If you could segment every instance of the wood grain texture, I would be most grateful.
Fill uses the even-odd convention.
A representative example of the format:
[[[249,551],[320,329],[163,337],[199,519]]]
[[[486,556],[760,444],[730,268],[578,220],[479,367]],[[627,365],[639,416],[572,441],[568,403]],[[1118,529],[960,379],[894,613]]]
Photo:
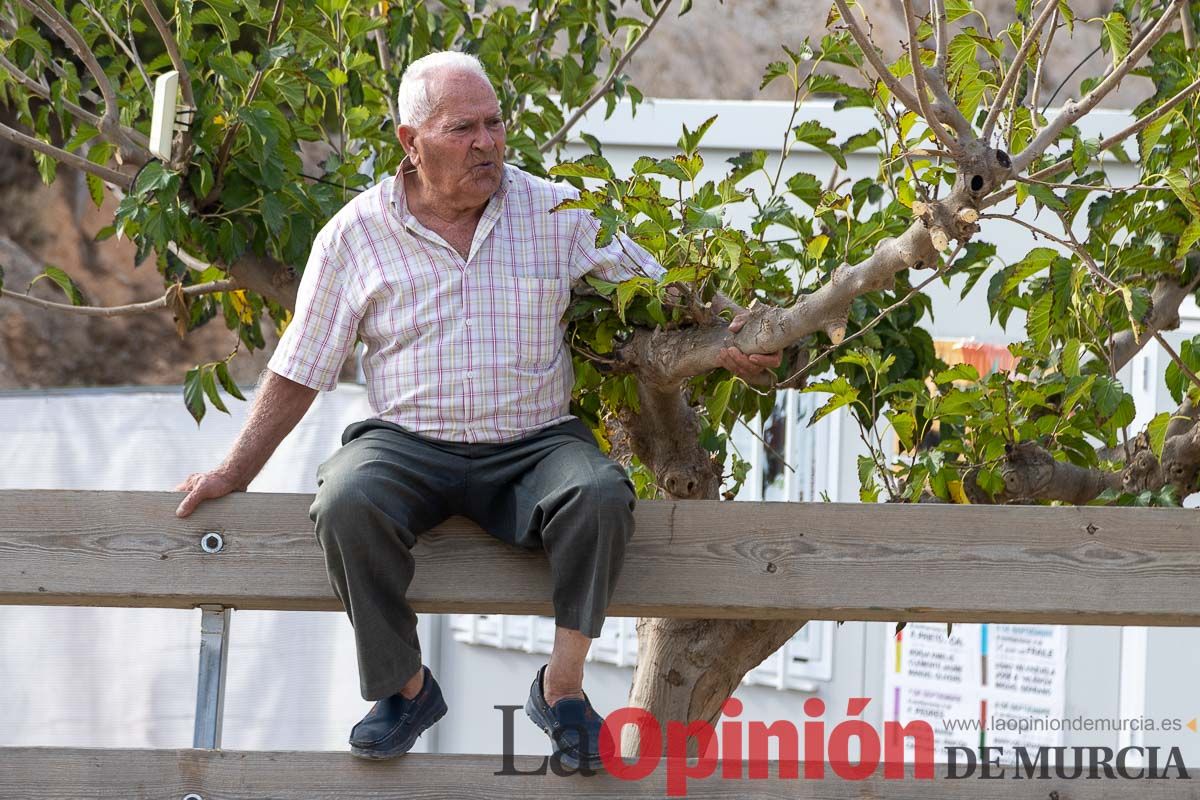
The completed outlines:
[[[635,797],[665,797],[667,772],[663,766],[643,781],[625,781],[603,773],[589,777],[548,775],[494,775],[503,767],[500,755],[412,755],[380,763],[363,762],[343,753],[197,750],[81,749],[34,747],[0,749],[0,797],[16,800],[179,800],[192,791],[205,800],[450,800],[552,800],[573,795],[608,800]],[[863,800],[969,800],[991,798],[1042,800],[1056,795],[1063,800],[1182,800],[1200,795],[1192,780],[1050,779],[1019,780],[945,779],[942,767],[929,779],[845,781],[831,775],[824,780],[780,779],[773,763],[767,779],[723,779],[718,776],[687,781],[687,797],[693,800]],[[521,772],[536,769],[544,759],[520,755],[514,764]]]
[[[636,530],[610,614],[636,616],[1176,625],[1200,625],[1200,518],[1191,510],[1078,507],[1010,507],[644,501],[638,504]],[[191,608],[204,602],[248,609],[341,609],[327,581],[323,557],[307,514],[311,495],[240,493],[205,504],[186,520],[173,516],[180,494],[159,492],[9,491],[0,491],[0,603]],[[415,551],[418,572],[409,594],[419,612],[549,613],[550,579],[544,556],[498,543],[465,519],[455,518],[421,537]],[[216,530],[225,538],[224,550],[210,555],[199,546],[203,533]]]

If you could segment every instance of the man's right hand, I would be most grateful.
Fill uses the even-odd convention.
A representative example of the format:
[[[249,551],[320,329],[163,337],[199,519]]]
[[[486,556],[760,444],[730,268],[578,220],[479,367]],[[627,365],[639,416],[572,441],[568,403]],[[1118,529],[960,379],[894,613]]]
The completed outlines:
[[[247,482],[239,482],[219,468],[205,473],[193,473],[176,487],[174,491],[184,491],[188,493],[176,510],[177,517],[187,517],[204,501],[221,497],[235,491],[245,491]]]

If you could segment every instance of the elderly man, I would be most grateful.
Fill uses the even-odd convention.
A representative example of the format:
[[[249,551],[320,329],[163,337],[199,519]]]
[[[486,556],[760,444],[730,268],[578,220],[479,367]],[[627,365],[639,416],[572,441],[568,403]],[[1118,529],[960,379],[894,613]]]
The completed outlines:
[[[596,220],[584,211],[548,212],[573,191],[505,165],[505,131],[496,94],[477,59],[461,53],[428,55],[407,67],[399,92],[398,139],[407,155],[397,172],[350,202],[319,232],[301,282],[296,311],[273,356],[246,425],[220,468],[188,477],[177,489],[188,492],[176,513],[185,517],[202,501],[245,488],[321,390],[331,390],[357,337],[367,345],[363,364],[373,416],[346,429],[341,446],[317,471],[318,490],[310,512],[332,584],[354,627],[362,697],[378,701],[350,733],[351,754],[376,760],[401,755],[447,710],[441,690],[422,660],[414,613],[405,596],[415,571],[411,549],[420,535],[453,514],[464,515],[504,542],[546,551],[553,579],[556,634],[552,655],[533,680],[525,711],[550,735],[563,767],[598,764],[600,718],[581,687],[590,640],[599,634],[633,527],[634,489],[624,470],[602,454],[587,426],[568,412],[573,375],[562,322],[573,284],[589,272],[613,283],[641,273],[659,278],[664,270],[642,249],[624,237],[598,248]],[[778,355],[749,357],[730,347],[722,363],[745,378],[778,364]]]

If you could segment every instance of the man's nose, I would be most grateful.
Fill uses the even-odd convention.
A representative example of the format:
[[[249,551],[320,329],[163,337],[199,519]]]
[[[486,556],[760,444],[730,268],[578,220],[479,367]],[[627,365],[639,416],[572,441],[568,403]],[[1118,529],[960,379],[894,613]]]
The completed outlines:
[[[486,126],[480,126],[472,144],[475,149],[484,150],[489,150],[494,148],[496,139]]]

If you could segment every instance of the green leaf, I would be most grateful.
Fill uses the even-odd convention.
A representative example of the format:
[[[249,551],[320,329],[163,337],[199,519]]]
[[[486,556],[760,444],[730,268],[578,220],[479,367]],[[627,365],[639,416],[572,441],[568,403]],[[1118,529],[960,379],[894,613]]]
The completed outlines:
[[[1002,286],[1001,295],[1007,295],[1015,289],[1026,279],[1047,268],[1059,255],[1057,251],[1043,246],[1032,250],[1020,261],[1008,268],[1008,274]]]
[[[1129,53],[1131,34],[1129,23],[1123,14],[1115,11],[1110,13],[1103,18],[1103,28],[1102,45],[1106,41],[1112,57],[1114,67]]]
[[[1039,348],[1044,347],[1049,337],[1052,320],[1053,294],[1049,292],[1042,292],[1027,314],[1026,328],[1027,332]]]
[[[88,172],[85,177],[87,187],[91,200],[97,208],[101,207],[104,197],[104,188],[103,181],[98,177]]]
[[[1075,137],[1072,148],[1072,162],[1076,175],[1082,176],[1087,170],[1090,161],[1090,157],[1081,137]]]
[[[939,399],[936,405],[937,416],[958,415],[966,415],[973,412],[980,398],[980,392],[976,389],[965,391],[957,389],[952,389]]]
[[[603,297],[609,297],[616,291],[618,284],[606,281],[590,274],[584,276],[585,281]]]
[[[754,150],[752,151],[743,151],[731,158],[727,159],[727,163],[733,165],[728,179],[735,184],[764,167],[767,154],[765,150]]]
[[[184,398],[186,408],[196,421],[198,425],[205,414],[204,392],[199,367],[194,367],[186,373],[184,384]]]
[[[916,429],[916,420],[912,412],[893,410],[886,413],[904,449],[910,451],[913,447],[913,435]]]
[[[592,154],[573,162],[569,162],[556,165],[549,170],[550,175],[558,177],[568,177],[591,178],[606,180],[613,178],[613,171],[606,159]]]
[[[226,362],[221,361],[216,364],[215,370],[217,379],[228,394],[240,400],[246,399],[235,382],[231,378]]]
[[[1181,234],[1176,253],[1176,258],[1181,259],[1190,253],[1197,241],[1200,240],[1200,217],[1195,217],[1191,221]]]
[[[1098,376],[1092,394],[1092,399],[1097,409],[1101,415],[1106,417],[1112,415],[1116,410],[1124,394],[1123,388],[1118,381],[1107,375]]]
[[[1142,130],[1139,135],[1139,145],[1141,157],[1144,161],[1157,144],[1163,132],[1167,126],[1178,113],[1177,109],[1172,110]]]
[[[1060,14],[1067,26],[1068,32],[1073,33],[1073,28],[1075,20],[1075,15],[1069,4],[1068,0],[1059,0],[1058,5]]]
[[[140,195],[151,193],[166,186],[173,175],[158,161],[149,161],[139,172],[134,188],[134,193]]]
[[[623,282],[617,286],[617,310],[620,318],[624,323],[626,309],[638,291],[646,285],[650,280],[646,278],[637,277]]]
[[[759,87],[760,91],[764,89],[775,80],[790,73],[791,68],[786,62],[780,61],[769,62]]]
[[[879,494],[878,485],[874,477],[876,466],[871,456],[859,455],[857,461],[860,484],[860,502],[877,502]]]
[[[1183,174],[1178,169],[1172,169],[1164,172],[1164,178],[1178,198],[1184,205],[1193,219],[1200,217],[1200,202],[1196,198],[1191,185]]]
[[[882,141],[882,135],[878,129],[872,129],[865,133],[857,134],[850,137],[840,146],[843,153],[850,153],[859,150],[874,147]]]
[[[814,120],[808,120],[793,128],[793,134],[798,142],[802,142],[814,147],[830,156],[841,168],[845,169],[847,165],[841,149],[829,141],[834,136],[834,132]]]
[[[286,219],[286,211],[278,193],[268,193],[263,196],[262,207],[262,218],[269,233],[276,236],[283,230]]]
[[[972,66],[978,69],[976,60],[977,44],[973,38],[966,34],[958,34],[951,39],[947,49],[947,64],[948,78],[952,84],[959,82]]]
[[[946,0],[945,7],[946,20],[951,23],[974,12],[975,10],[971,0]]]
[[[1161,459],[1166,436],[1167,429],[1171,420],[1171,414],[1168,412],[1161,412],[1154,417],[1147,425],[1147,431],[1152,451],[1156,457]]]
[[[959,380],[974,382],[978,381],[980,377],[977,369],[972,365],[963,363],[954,366],[937,374],[934,379],[935,384],[944,384]]]
[[[228,413],[228,411],[221,399],[217,390],[214,374],[212,369],[206,367],[201,370],[201,384],[205,393],[214,407],[223,412]]]
[[[818,178],[810,173],[800,172],[790,177],[787,181],[788,191],[807,204],[815,209],[820,202],[823,192],[823,187]]]
[[[29,284],[30,288],[36,283],[44,278],[53,282],[66,294],[72,305],[79,306],[88,305],[87,301],[79,285],[62,270],[53,266],[47,266],[44,272],[35,277]]]
[[[1097,375],[1093,374],[1085,377],[1075,378],[1071,379],[1068,384],[1068,393],[1062,405],[1062,413],[1065,415],[1073,412],[1084,395],[1090,392],[1096,381]]]
[[[34,151],[32,154],[35,160],[39,174],[44,184],[48,186],[53,183],[56,176],[57,162],[50,157],[40,152]]]
[[[830,240],[828,236],[823,234],[818,234],[810,240],[806,246],[806,252],[809,257],[815,260],[819,260],[822,256]]]
[[[859,396],[859,390],[850,385],[847,379],[843,376],[838,376],[834,381],[816,383],[804,388],[803,392],[823,392],[832,393],[832,397],[822,406],[815,411],[808,424],[809,427],[837,409],[855,402]]]
[[[1078,339],[1071,338],[1064,345],[1062,349],[1061,360],[1061,371],[1063,375],[1069,378],[1077,377],[1080,373],[1080,358],[1081,344]]]
[[[995,496],[1001,493],[1005,488],[1005,484],[1002,476],[995,470],[988,468],[979,470],[976,476],[976,482],[978,486],[990,495]]]
[[[706,406],[711,424],[716,425],[720,424],[728,407],[731,395],[736,379],[731,378],[719,382],[714,390],[707,399]]]
[[[686,155],[690,155],[694,154],[700,142],[705,134],[717,119],[717,115],[713,115],[703,122],[694,132],[688,130],[686,124],[682,126],[682,133],[681,137],[678,141],[678,146]]]
[[[1049,187],[1038,184],[1025,184],[1025,188],[1028,194],[1033,197],[1044,206],[1057,211],[1066,210],[1068,205]]]

